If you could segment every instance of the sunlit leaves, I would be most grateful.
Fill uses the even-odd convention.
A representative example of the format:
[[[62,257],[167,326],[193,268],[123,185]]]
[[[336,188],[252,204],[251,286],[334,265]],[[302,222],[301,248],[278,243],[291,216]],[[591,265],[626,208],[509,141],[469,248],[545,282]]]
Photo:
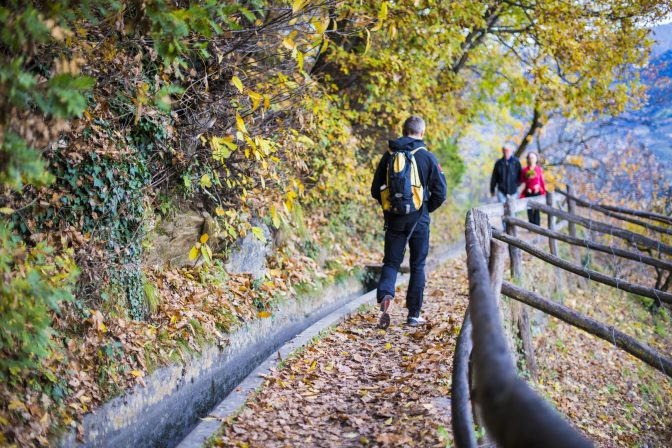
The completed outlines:
[[[282,44],[285,48],[289,50],[293,50],[297,47],[297,43],[293,39],[299,34],[296,30],[291,32],[282,40]]]
[[[388,11],[388,4],[385,0],[381,5],[378,15],[378,21],[377,25],[373,28],[372,27],[372,31],[377,31],[381,29],[385,20],[387,19]]]
[[[205,244],[202,244],[200,248],[200,252],[204,259],[207,263],[210,263],[212,258],[212,252],[209,245]]]
[[[299,71],[303,71],[304,60],[304,56],[302,52],[300,51],[296,51],[296,58],[298,69]]]
[[[212,182],[210,177],[208,174],[204,174],[201,178],[199,183],[202,188],[208,188],[212,187]]]
[[[293,0],[292,5],[292,13],[295,14],[302,10],[309,2],[311,0]]]
[[[279,214],[275,205],[271,205],[270,212],[273,226],[277,229],[280,228],[281,223],[281,219]]]
[[[232,84],[237,88],[240,93],[243,93],[244,89],[242,82],[237,76],[233,76],[231,80],[231,84]]]
[[[191,248],[189,252],[188,257],[190,261],[196,261],[200,255],[206,263],[210,263],[212,260],[212,250],[207,243],[209,239],[209,234],[205,233],[200,236],[200,237],[198,242]]]
[[[220,163],[225,163],[225,159],[229,158],[232,152],[237,149],[237,144],[233,141],[234,137],[232,136],[218,137],[214,136],[210,138],[210,144],[212,151],[212,156],[214,160]]]
[[[250,90],[249,92],[248,90],[248,95],[250,99],[252,102],[252,111],[256,111],[256,109],[258,109],[262,102],[264,98],[261,94],[254,92]]]
[[[247,134],[248,132],[243,119],[240,114],[236,111],[235,117],[236,129],[244,134]]]
[[[315,29],[315,34],[319,37],[324,34],[329,26],[330,22],[330,18],[327,16],[325,17],[320,19],[318,18],[314,19],[311,23],[312,23]]]
[[[251,230],[253,234],[257,239],[263,243],[267,242],[266,241],[266,238],[263,231],[260,227],[252,226]]]

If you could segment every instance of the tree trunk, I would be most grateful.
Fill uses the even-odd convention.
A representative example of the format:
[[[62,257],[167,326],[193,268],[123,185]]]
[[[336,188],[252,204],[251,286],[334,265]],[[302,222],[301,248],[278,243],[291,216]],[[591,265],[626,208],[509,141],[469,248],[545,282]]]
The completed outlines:
[[[543,124],[540,120],[540,114],[538,109],[536,105],[533,111],[532,121],[529,128],[525,136],[518,147],[514,155],[519,158],[521,157],[528,145],[532,140],[537,130],[543,126]]]

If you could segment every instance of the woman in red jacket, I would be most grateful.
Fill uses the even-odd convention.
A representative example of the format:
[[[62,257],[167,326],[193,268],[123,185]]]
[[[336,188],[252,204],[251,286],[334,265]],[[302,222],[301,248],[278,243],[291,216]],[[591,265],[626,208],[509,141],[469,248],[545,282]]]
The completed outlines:
[[[537,165],[538,155],[534,152],[530,152],[527,156],[527,167],[522,169],[519,180],[519,183],[524,184],[524,188],[520,196],[523,197],[537,196],[546,194],[545,184],[541,167]],[[540,225],[540,214],[539,210],[533,209],[527,209],[529,223]]]

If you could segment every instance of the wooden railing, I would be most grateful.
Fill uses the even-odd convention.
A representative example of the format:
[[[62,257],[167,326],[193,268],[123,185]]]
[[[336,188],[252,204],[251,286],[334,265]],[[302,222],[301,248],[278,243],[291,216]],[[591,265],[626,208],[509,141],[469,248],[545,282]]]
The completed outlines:
[[[522,268],[521,250],[552,265],[558,280],[567,272],[623,290],[654,299],[657,305],[672,304],[672,294],[667,291],[672,273],[672,262],[664,257],[672,254],[671,247],[654,238],[578,215],[577,206],[589,208],[610,218],[640,225],[654,233],[669,234],[669,228],[636,219],[630,216],[652,220],[665,225],[672,225],[672,219],[658,214],[588,202],[575,196],[570,187],[564,195],[567,212],[561,209],[553,194],[522,200],[509,199],[506,204],[491,204],[468,211],[465,228],[470,301],[458,339],[453,362],[452,405],[452,422],[456,445],[461,448],[477,447],[474,420],[486,429],[485,441],[505,447],[575,447],[592,446],[591,442],[574,428],[518,376],[503,327],[501,315],[500,292],[512,299],[511,306],[521,307],[516,325],[521,338],[526,363],[532,377],[537,376],[526,308],[530,306],[605,340],[672,377],[672,360],[613,327],[599,322],[565,306],[502,280],[508,245],[512,279],[520,279]],[[666,282],[656,282],[668,286],[661,289],[630,282],[589,269],[578,262],[580,247],[637,262],[668,274]],[[611,246],[577,236],[576,225],[620,238],[636,248],[648,251],[647,255],[626,248]],[[548,229],[518,219],[513,215],[529,207],[545,213],[548,218]],[[517,227],[549,239],[549,253],[517,237]],[[558,257],[557,240],[571,245],[573,262]],[[489,218],[501,216],[507,232],[491,227]],[[557,218],[568,224],[568,234],[560,233]]]

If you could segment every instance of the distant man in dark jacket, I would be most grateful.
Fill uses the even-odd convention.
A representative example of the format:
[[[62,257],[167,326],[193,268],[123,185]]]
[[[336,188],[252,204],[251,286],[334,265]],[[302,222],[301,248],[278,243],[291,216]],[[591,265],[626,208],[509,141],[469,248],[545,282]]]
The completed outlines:
[[[390,320],[388,309],[395,295],[395,285],[398,271],[403,260],[407,243],[410,249],[410,277],[406,298],[406,306],[408,310],[407,325],[416,326],[426,322],[419,316],[422,307],[425,282],[425,263],[429,248],[429,237],[430,213],[437,209],[446,199],[446,182],[445,177],[436,157],[426,149],[423,139],[425,131],[425,124],[421,117],[413,116],[406,120],[403,126],[403,137],[389,141],[389,150],[382,156],[375,173],[371,188],[371,195],[382,205],[381,189],[386,187],[388,165],[392,152],[403,150],[412,151],[417,150],[414,155],[420,180],[425,193],[420,209],[407,215],[399,215],[384,211],[385,225],[385,244],[383,266],[377,292],[377,299],[381,309],[380,328],[388,328]]]
[[[506,202],[507,197],[516,194],[519,183],[519,179],[522,168],[519,159],[513,155],[513,146],[507,143],[502,148],[503,157],[495,163],[491,178],[490,187],[490,193],[494,196],[496,195],[499,202],[502,203]]]

